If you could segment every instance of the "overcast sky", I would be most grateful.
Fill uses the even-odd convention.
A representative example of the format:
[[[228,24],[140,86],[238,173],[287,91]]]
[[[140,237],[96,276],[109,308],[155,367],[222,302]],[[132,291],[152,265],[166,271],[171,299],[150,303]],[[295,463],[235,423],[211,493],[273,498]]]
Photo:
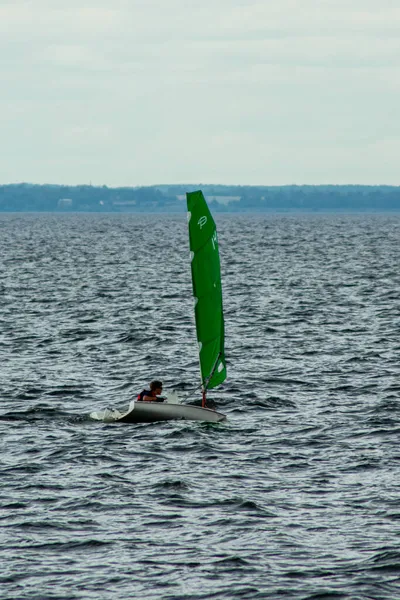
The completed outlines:
[[[146,185],[166,183],[278,184],[400,184],[400,0],[127,0],[0,0],[0,183],[21,182],[109,185]]]

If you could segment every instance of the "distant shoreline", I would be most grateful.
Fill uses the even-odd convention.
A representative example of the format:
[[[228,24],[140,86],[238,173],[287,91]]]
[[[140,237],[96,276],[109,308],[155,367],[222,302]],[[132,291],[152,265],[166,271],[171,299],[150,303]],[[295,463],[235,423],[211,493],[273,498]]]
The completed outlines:
[[[29,212],[34,213],[64,213],[143,214],[178,214],[186,212],[185,193],[197,189],[202,189],[213,213],[242,214],[319,214],[396,213],[400,212],[400,186],[332,185],[240,186],[218,185],[157,185],[145,187],[130,187],[110,188],[106,186],[79,185],[73,186],[20,183],[14,184],[0,185],[0,212],[15,213]]]

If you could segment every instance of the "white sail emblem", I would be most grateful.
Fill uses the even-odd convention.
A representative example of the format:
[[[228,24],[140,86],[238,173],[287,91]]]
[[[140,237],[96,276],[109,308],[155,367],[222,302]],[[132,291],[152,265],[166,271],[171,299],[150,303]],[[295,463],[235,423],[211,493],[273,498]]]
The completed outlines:
[[[198,221],[198,224],[200,228],[201,230],[206,223],[207,223],[207,218],[206,216],[202,216]]]

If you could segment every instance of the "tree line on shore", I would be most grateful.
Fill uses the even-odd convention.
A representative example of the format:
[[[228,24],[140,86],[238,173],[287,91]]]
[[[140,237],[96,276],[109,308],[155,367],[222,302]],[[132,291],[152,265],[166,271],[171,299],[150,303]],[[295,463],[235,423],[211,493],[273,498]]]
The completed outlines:
[[[20,183],[14,184],[0,185],[0,211],[7,212],[133,212],[186,212],[185,192],[197,189],[202,189],[213,211],[222,212],[400,212],[400,186],[332,185],[237,186],[200,184],[196,185],[163,185],[143,187],[125,187],[113,188],[105,186],[80,185],[70,186],[65,185]]]

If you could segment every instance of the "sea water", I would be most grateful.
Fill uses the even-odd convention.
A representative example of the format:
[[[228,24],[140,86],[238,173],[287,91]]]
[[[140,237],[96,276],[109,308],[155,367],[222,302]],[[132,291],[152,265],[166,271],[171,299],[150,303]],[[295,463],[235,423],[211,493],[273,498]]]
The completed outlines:
[[[89,419],[90,411],[126,407],[151,379],[160,379],[184,401],[199,397],[199,374],[194,325],[186,219],[184,215],[0,214],[0,417],[1,469],[0,506],[1,598],[20,600],[73,599],[220,600],[278,598],[313,599],[395,599],[400,597],[400,510],[399,506],[400,370],[400,215],[216,215],[220,246],[226,326],[227,382],[209,394],[229,420],[218,425],[182,421],[147,424],[106,424]]]

